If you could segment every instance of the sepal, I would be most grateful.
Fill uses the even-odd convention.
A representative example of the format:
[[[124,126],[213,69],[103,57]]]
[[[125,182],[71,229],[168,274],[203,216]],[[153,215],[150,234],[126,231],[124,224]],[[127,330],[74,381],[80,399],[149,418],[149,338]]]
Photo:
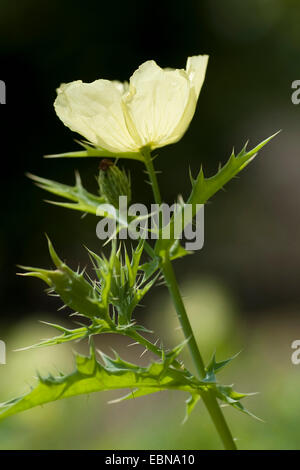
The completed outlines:
[[[92,157],[96,157],[100,158],[104,157],[113,158],[123,158],[136,160],[143,161],[143,155],[139,152],[131,152],[113,153],[106,149],[99,147],[94,146],[92,143],[84,141],[75,141],[84,148],[84,150],[72,152],[63,153],[50,155],[45,155],[45,158],[71,158]]]

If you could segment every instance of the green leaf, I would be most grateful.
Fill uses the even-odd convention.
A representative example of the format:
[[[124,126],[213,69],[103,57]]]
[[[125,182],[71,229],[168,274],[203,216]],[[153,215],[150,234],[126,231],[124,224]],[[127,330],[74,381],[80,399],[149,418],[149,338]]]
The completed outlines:
[[[52,204],[96,215],[98,206],[106,202],[105,198],[97,196],[85,190],[82,184],[79,173],[75,172],[76,181],[74,186],[70,186],[33,175],[29,173],[26,175],[35,182],[37,186],[51,193],[65,198],[74,202],[71,203],[66,203],[55,201],[46,201]]]
[[[174,389],[193,392],[193,386],[183,373],[171,368],[168,369],[167,373],[161,374],[164,367],[164,363],[153,363],[146,367],[141,367],[124,361],[118,356],[112,358],[102,353],[103,364],[98,363],[93,352],[89,357],[78,355],[76,357],[76,368],[74,372],[68,375],[60,375],[57,377],[50,375],[46,377],[39,376],[37,385],[28,393],[18,398],[11,400],[0,405],[0,420],[7,417],[34,407],[58,400],[81,394],[89,394],[95,392],[122,389],[136,389],[143,393],[153,393],[162,390]]]
[[[217,174],[209,178],[205,178],[202,166],[196,179],[191,178],[192,190],[186,204],[191,204],[193,207],[192,213],[196,215],[196,205],[204,204],[217,192],[243,169],[254,159],[261,148],[263,147],[279,133],[277,132],[262,142],[250,151],[247,151],[247,143],[236,157],[233,150],[232,154],[226,164],[219,170]],[[174,242],[174,237],[170,237],[170,239],[159,239],[156,244],[155,249],[156,253],[163,257],[165,252],[168,254]],[[172,218],[169,224],[165,229],[167,231],[171,234],[174,234],[175,220],[180,221],[182,216],[181,212],[179,210]],[[184,203],[179,201],[183,211],[184,209]],[[183,226],[181,231],[185,230]]]
[[[266,145],[272,139],[278,134],[278,132],[262,142],[251,150],[247,151],[247,143],[236,157],[233,151],[228,161],[218,172],[218,173],[210,178],[205,178],[202,167],[196,179],[191,178],[192,186],[192,191],[187,201],[187,204],[192,204],[193,208],[193,214],[196,215],[196,204],[204,204],[229,181],[233,178],[255,158],[260,149]],[[169,254],[174,242],[174,236],[172,236],[168,239],[159,239],[156,243],[155,252],[163,258],[165,254]],[[172,235],[174,233],[175,221],[179,222],[179,227],[181,227],[182,212],[184,209],[184,204],[182,200],[179,200],[179,206],[181,206],[181,212],[180,210],[172,216],[170,223],[163,229]],[[182,226],[182,231],[184,230],[184,226]],[[182,253],[183,255],[187,253]]]
[[[197,393],[199,393],[198,386],[202,387],[203,383],[197,379],[186,369],[176,359],[189,340],[185,340],[174,348],[166,353],[164,350],[161,350],[161,354],[162,360],[160,364],[161,365],[161,369],[159,374],[160,380],[172,371],[176,370],[180,376],[184,377],[184,381],[186,380],[192,387],[195,386],[197,390]],[[111,403],[117,403],[126,400],[132,399],[152,393],[158,392],[162,388],[146,388],[140,389],[136,388],[126,395],[108,402]]]
[[[50,288],[50,292],[54,291],[60,296],[64,303],[64,305],[69,307],[76,312],[92,319],[96,317],[104,319],[110,323],[111,322],[108,311],[108,304],[106,300],[100,292],[96,284],[92,285],[85,279],[83,273],[74,272],[64,263],[60,259],[56,253],[49,239],[48,238],[49,251],[52,259],[57,269],[51,270],[21,266],[21,268],[29,272],[20,275],[26,276],[30,276],[39,278],[46,282]],[[104,289],[109,280],[107,276],[104,280]]]
[[[238,353],[231,357],[225,360],[218,362],[216,361],[216,357],[215,352],[210,362],[206,368],[206,376],[204,380],[204,381],[212,383],[216,383],[216,379],[215,374],[217,373],[233,360],[241,353],[239,351]]]
[[[195,406],[201,397],[200,398],[200,394],[194,394],[196,393],[192,394],[187,398],[186,402],[186,413],[183,422],[183,424],[187,421]]]
[[[226,404],[231,406],[244,413],[260,421],[262,420],[251,412],[241,403],[241,399],[251,396],[256,395],[256,393],[240,393],[233,390],[232,386],[226,386],[217,384],[215,390],[216,396],[222,401]]]
[[[70,329],[64,327],[60,325],[50,323],[43,321],[40,322],[46,325],[52,327],[61,332],[60,335],[47,339],[43,340],[38,343],[20,348],[14,351],[22,351],[57,345],[72,341],[79,341],[88,338],[90,338],[95,335],[107,333],[124,335],[131,337],[131,334],[137,332],[148,333],[152,333],[154,332],[140,325],[133,323],[125,325],[114,325],[98,318],[94,318],[90,325],[84,325],[78,328]]]
[[[51,193],[65,198],[73,202],[45,201],[54,205],[95,215],[113,218],[115,217],[116,220],[121,226],[126,227],[127,225],[124,220],[119,220],[119,211],[115,210],[115,214],[106,212],[101,213],[99,205],[106,204],[105,198],[97,196],[89,192],[83,187],[79,173],[75,172],[76,182],[74,186],[70,186],[33,175],[28,173],[27,176],[35,182],[38,187]],[[149,246],[145,240],[141,239],[137,247],[134,251],[135,257],[134,255],[133,261],[136,265],[139,261],[138,255],[140,256],[145,246],[150,255],[153,259],[141,267],[147,278],[151,277],[159,268],[160,262],[160,256],[156,256],[154,250]],[[173,260],[191,254],[181,246],[179,240],[175,240],[170,248],[170,259]],[[129,222],[134,219],[129,217],[128,223]],[[120,228],[118,226],[117,232]]]
[[[187,202],[189,204],[203,204],[225,185],[228,182],[233,178],[253,160],[261,149],[272,139],[278,134],[278,132],[266,139],[250,151],[247,151],[247,143],[236,157],[233,150],[232,154],[226,164],[219,170],[217,174],[209,178],[204,177],[203,169],[201,168],[199,173],[196,179],[191,178],[193,188],[190,196]]]
[[[79,173],[75,172],[76,180],[75,187],[66,185],[30,174],[26,175],[33,180],[38,187],[58,196],[60,196],[72,201],[73,202],[64,202],[48,200],[46,202],[57,206],[95,215],[99,217],[103,217],[112,219],[116,221],[115,231],[107,242],[116,237],[117,233],[123,228],[127,228],[131,221],[139,219],[139,217],[124,217],[123,211],[113,207],[106,199],[105,196],[97,196],[87,191],[82,185]]]
[[[241,399],[252,394],[246,394],[235,392],[231,386],[207,383],[194,377],[177,363],[172,363],[185,345],[181,344],[166,355],[164,353],[161,362],[153,362],[147,367],[141,367],[123,360],[116,353],[114,359],[101,352],[102,364],[95,359],[95,353],[92,347],[90,356],[76,355],[76,370],[68,375],[61,374],[56,377],[50,375],[46,377],[38,376],[38,384],[26,394],[4,403],[0,404],[0,420],[31,408],[68,397],[102,391],[121,389],[131,389],[130,393],[114,402],[133,398],[166,390],[176,390],[190,393],[191,397],[186,402],[187,417],[193,409],[202,393],[210,389],[218,399],[249,415],[254,416],[241,403]]]
[[[138,272],[140,269],[140,261],[143,251],[145,242],[142,238],[138,243],[137,247],[134,249],[132,249],[132,260],[130,261],[127,254],[127,251],[125,251],[126,257],[126,265],[128,266],[128,270],[130,270],[130,277],[129,275],[130,283],[131,287],[135,284]]]
[[[170,260],[174,260],[188,255],[192,253],[193,252],[188,251],[180,244],[180,240],[176,240],[170,248],[169,252]]]
[[[164,255],[164,251],[156,255],[154,252],[149,255],[153,258],[139,267],[144,271],[145,275],[145,280],[151,277],[156,271],[161,269],[161,262]],[[171,261],[172,261],[185,256],[192,253],[188,251],[181,245],[179,240],[176,240],[171,247],[169,251],[169,256]],[[146,248],[146,243],[145,246]]]
[[[57,345],[72,341],[78,341],[100,333],[116,333],[117,331],[109,324],[105,320],[97,319],[97,321],[94,321],[91,325],[73,329],[69,329],[64,327],[63,326],[42,321],[41,323],[52,327],[56,329],[62,333],[61,335],[46,339],[36,344],[21,348],[20,348],[15,351],[22,351]]]
[[[80,151],[72,152],[49,155],[46,155],[45,158],[67,158],[90,157],[99,157],[97,158],[107,157],[116,159],[117,158],[124,158],[136,160],[143,161],[143,157],[141,153],[137,151],[135,152],[124,152],[116,154],[105,149],[100,147],[93,146],[93,144],[79,141],[76,141],[86,150]]]
[[[173,365],[174,367],[174,362],[189,341],[189,338],[183,341],[178,345],[176,346],[171,350],[167,352],[166,353],[163,349],[162,352],[162,361],[164,365],[164,368],[162,372],[162,375],[168,370],[169,366]],[[180,370],[184,370],[192,381],[193,377],[187,370],[182,368],[179,362],[177,366],[178,368],[179,366]]]
[[[94,268],[100,283],[103,281],[103,276],[106,276],[108,271],[111,271],[112,275],[109,292],[107,293],[108,297],[108,302],[115,308],[118,313],[118,325],[126,325],[130,323],[133,311],[156,281],[158,274],[148,281],[148,278],[143,271],[143,266],[139,265],[144,246],[144,241],[140,240],[136,249],[132,251],[131,260],[124,245],[123,256],[121,250],[121,245],[116,253],[112,253],[109,260],[90,251],[88,251],[94,263]]]
[[[160,261],[159,257],[154,257],[152,260],[141,265],[140,268],[143,272],[144,271],[145,280],[149,279],[159,268],[160,270]]]

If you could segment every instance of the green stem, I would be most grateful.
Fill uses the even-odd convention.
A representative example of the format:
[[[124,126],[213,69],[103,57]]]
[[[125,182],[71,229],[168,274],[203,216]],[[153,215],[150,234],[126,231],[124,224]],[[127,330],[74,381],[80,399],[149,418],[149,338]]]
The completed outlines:
[[[204,378],[206,374],[203,360],[196,342],[192,328],[181,296],[173,267],[168,254],[166,254],[163,261],[162,266],[163,273],[181,325],[185,338],[189,340],[188,343],[189,349],[199,376],[200,378]],[[211,390],[207,390],[207,392],[203,392],[201,395],[214,424],[226,450],[236,450],[236,445],[233,439],[229,428],[216,398],[214,394]],[[152,187],[155,201],[156,204],[161,205],[161,197],[159,187],[149,148],[144,148],[142,151]]]
[[[183,333],[185,338],[189,339],[188,344],[191,355],[198,373],[201,378],[204,378],[206,374],[205,369],[204,363],[198,348],[185,308],[178,286],[177,282],[171,261],[167,257],[163,264],[163,273],[171,296],[178,316]]]
[[[188,344],[191,355],[200,378],[204,378],[206,374],[203,360],[196,342],[188,316],[179,290],[173,267],[170,260],[166,258],[163,265],[163,273],[179,319],[185,338],[189,338]],[[228,450],[235,450],[236,446],[226,421],[215,396],[211,389],[201,394],[202,398],[219,434],[224,446]]]
[[[155,170],[153,165],[153,161],[151,156],[151,152],[149,148],[148,147],[144,147],[141,153],[143,154],[146,168],[150,179],[150,184],[151,182],[155,202],[157,205],[161,205],[162,199],[161,201],[161,196]]]

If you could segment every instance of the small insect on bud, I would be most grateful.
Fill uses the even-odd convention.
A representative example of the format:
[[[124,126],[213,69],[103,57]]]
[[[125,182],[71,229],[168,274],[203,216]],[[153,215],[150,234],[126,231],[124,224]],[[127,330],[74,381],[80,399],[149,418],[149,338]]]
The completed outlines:
[[[100,195],[105,197],[106,201],[110,204],[117,208],[119,207],[119,196],[127,196],[127,203],[130,204],[131,200],[131,187],[130,176],[126,174],[124,169],[119,169],[112,161],[107,159],[102,159],[99,166],[99,171],[98,182]]]

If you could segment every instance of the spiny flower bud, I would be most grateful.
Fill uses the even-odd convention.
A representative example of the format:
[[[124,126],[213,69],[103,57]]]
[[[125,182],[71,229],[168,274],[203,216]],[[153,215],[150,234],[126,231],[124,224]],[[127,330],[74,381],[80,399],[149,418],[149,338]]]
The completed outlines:
[[[127,196],[127,204],[130,204],[131,200],[131,187],[130,176],[126,174],[124,169],[120,170],[112,161],[107,159],[103,159],[100,164],[100,169],[98,178],[98,182],[100,195],[105,197],[108,203],[113,205],[115,208],[119,207],[119,196]]]

